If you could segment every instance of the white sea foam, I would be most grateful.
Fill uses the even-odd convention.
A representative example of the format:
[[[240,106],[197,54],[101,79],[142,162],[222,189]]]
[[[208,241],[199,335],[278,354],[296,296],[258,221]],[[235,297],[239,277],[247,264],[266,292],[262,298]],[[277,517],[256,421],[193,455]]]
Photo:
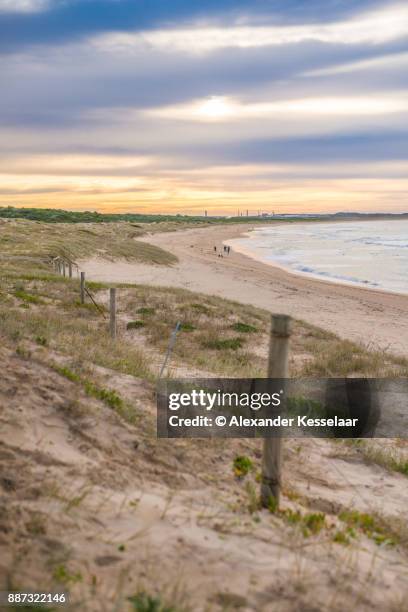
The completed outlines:
[[[310,222],[289,224],[271,225],[254,230],[249,236],[228,242],[234,248],[266,263],[278,265],[294,272],[337,282],[356,284],[361,286],[408,294],[408,220],[383,220],[381,221],[356,221],[321,223]]]

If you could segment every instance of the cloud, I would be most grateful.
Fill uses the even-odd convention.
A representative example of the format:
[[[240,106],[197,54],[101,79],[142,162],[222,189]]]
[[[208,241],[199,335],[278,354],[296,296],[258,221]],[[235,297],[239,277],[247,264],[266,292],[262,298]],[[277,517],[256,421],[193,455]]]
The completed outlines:
[[[332,75],[336,75],[340,74],[374,70],[383,69],[391,70],[396,69],[406,69],[408,66],[408,52],[402,52],[404,53],[388,54],[364,60],[351,62],[327,67],[314,70],[305,71],[302,76],[312,77]]]
[[[234,24],[302,24],[315,22],[317,14],[319,22],[334,21],[348,18],[357,12],[355,0],[287,0],[238,0],[206,0],[202,2],[187,0],[112,0],[48,0],[2,0],[3,6],[14,12],[0,12],[0,48],[9,51],[30,47],[35,44],[65,44],[71,41],[83,39],[93,34],[115,31],[124,31],[157,30],[161,28],[191,26],[192,23],[203,23],[227,26]],[[359,0],[358,11],[378,5],[381,0]],[[48,10],[34,14],[20,11],[22,6],[25,10],[37,6],[45,6]]]
[[[198,27],[193,24],[184,29],[161,29],[131,33],[118,32],[101,35],[94,38],[94,44],[115,52],[123,52],[139,49],[143,44],[158,49],[200,54],[212,52],[225,48],[248,48],[297,44],[307,41],[313,41],[323,43],[348,45],[363,44],[379,45],[406,36],[408,32],[408,7],[401,4],[357,16],[347,21],[328,23],[315,23],[303,25],[249,26]]]
[[[46,10],[50,5],[49,0],[0,0],[0,13],[21,13],[25,14],[34,13],[40,12]]]
[[[50,155],[39,153],[33,155],[7,155],[1,158],[0,176],[9,175],[42,175],[63,177],[68,176],[90,176],[94,177],[107,176],[134,176],[143,171],[154,164],[154,157],[133,155],[79,154],[65,153],[61,155]]]

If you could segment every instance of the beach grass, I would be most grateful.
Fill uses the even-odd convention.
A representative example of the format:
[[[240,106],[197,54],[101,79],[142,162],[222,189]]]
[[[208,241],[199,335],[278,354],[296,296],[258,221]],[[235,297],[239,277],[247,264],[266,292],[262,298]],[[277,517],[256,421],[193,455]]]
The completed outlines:
[[[94,224],[84,223],[74,224],[66,223],[50,224],[19,219],[12,220],[0,220],[0,234],[2,247],[0,258],[0,273],[10,276],[33,275],[53,274],[47,263],[49,257],[64,256],[74,261],[87,257],[102,257],[107,260],[118,259],[161,265],[171,265],[177,261],[176,257],[163,249],[138,240],[146,231],[157,231],[168,227],[160,228],[160,224],[154,224],[154,229],[148,225],[143,229],[128,223],[102,223]]]
[[[345,445],[352,447],[357,454],[364,458],[365,461],[377,464],[391,472],[396,472],[408,477],[408,441],[404,439],[396,440],[392,440],[392,444],[387,440],[381,440],[381,443],[359,439],[350,439],[344,441]]]
[[[264,310],[217,297],[194,293],[178,288],[160,288],[141,285],[122,289],[120,298],[121,312],[128,314],[138,313],[140,323],[131,330],[132,334],[145,338],[150,345],[163,354],[166,350],[169,339],[177,321],[182,324],[173,353],[175,361],[201,370],[233,377],[266,376],[266,365],[270,331],[271,314]],[[294,320],[291,340],[290,363],[290,375],[307,377],[358,376],[382,377],[405,376],[408,371],[408,361],[400,357],[395,357],[385,351],[371,349],[360,344],[341,339],[332,333],[302,321]]]

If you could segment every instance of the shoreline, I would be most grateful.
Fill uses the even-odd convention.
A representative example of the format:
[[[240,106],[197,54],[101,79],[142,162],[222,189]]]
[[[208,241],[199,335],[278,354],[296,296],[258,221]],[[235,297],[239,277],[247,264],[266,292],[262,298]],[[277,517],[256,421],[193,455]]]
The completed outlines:
[[[251,238],[250,231],[246,231],[239,236],[225,241],[224,244],[231,246],[232,250],[248,258],[270,267],[276,268],[288,274],[309,279],[314,281],[328,283],[336,285],[342,285],[359,289],[384,293],[392,295],[408,297],[408,293],[403,292],[380,287],[370,286],[368,282],[365,284],[335,277],[319,275],[318,273],[306,272],[291,268],[273,260],[266,260],[252,252],[244,247],[234,244],[235,241],[241,238]],[[252,228],[254,230],[259,228]]]
[[[383,290],[313,278],[283,269],[272,264],[263,262],[234,250],[225,258],[218,250],[226,241],[236,239],[261,225],[256,224],[226,226],[211,226],[145,235],[137,239],[160,247],[176,255],[179,262],[169,267],[118,261],[112,262],[98,258],[79,262],[90,280],[105,282],[128,283],[176,287],[217,296],[262,308],[274,312],[283,312],[334,333],[345,339],[359,342],[381,350],[388,350],[396,354],[408,356],[408,296]],[[217,245],[217,253],[213,252]]]

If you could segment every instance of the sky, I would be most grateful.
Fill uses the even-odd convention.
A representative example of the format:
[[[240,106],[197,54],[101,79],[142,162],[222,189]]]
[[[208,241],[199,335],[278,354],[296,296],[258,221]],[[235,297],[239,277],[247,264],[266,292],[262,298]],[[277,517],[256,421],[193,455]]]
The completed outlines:
[[[236,215],[237,211],[285,213],[355,211],[408,212],[408,3],[367,0],[39,0],[0,0],[0,206],[27,206],[120,212],[210,214]]]

